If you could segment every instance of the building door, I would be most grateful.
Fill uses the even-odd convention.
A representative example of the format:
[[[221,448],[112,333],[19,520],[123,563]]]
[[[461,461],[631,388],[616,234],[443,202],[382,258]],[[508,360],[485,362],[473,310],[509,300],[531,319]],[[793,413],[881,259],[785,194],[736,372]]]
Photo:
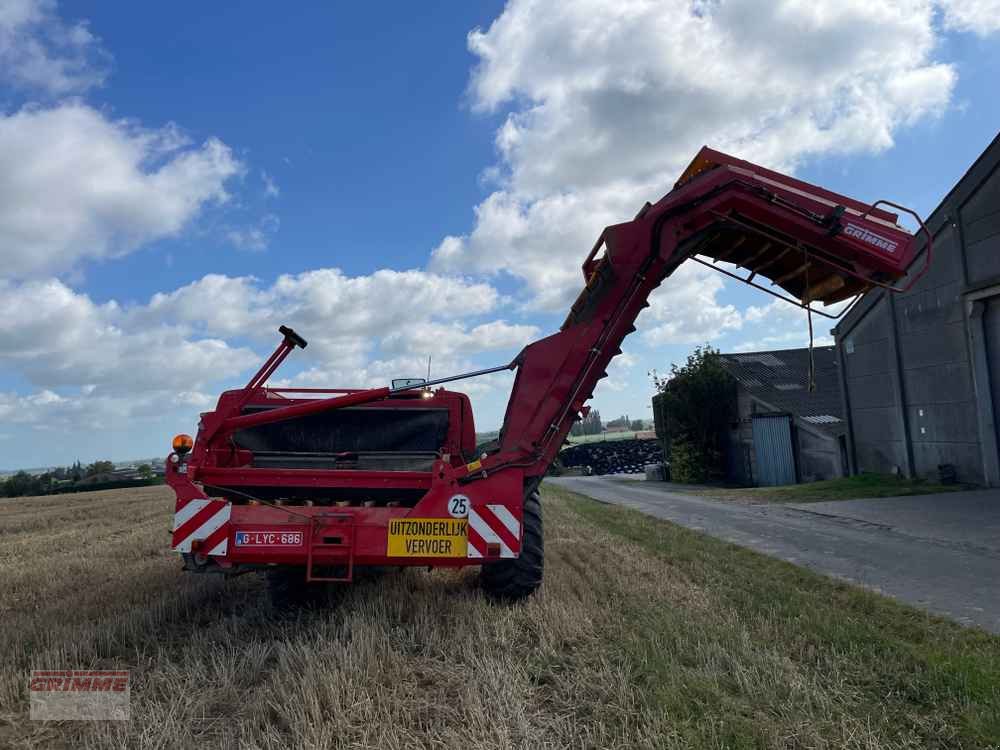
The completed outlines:
[[[760,415],[755,414],[752,418],[753,441],[757,468],[757,486],[772,486],[792,484],[796,483],[795,461],[791,435],[791,417],[787,415]]]

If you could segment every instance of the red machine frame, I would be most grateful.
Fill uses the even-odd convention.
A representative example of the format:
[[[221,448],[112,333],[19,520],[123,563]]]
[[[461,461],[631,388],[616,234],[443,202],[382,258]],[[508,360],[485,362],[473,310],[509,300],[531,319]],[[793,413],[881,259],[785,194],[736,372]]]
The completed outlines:
[[[605,228],[583,263],[584,287],[559,331],[529,345],[508,365],[414,386],[347,391],[273,389],[264,384],[294,347],[307,345],[293,330],[282,327],[283,342],[243,389],[224,393],[214,411],[203,414],[192,452],[174,452],[167,462],[167,481],[177,495],[173,545],[191,569],[236,572],[274,564],[304,566],[307,580],[350,580],[355,565],[475,565],[517,556],[521,542],[523,499],[542,479],[573,423],[587,414],[586,404],[653,290],[689,257],[756,286],[755,277],[767,278],[802,307],[845,301],[876,285],[890,286],[905,276],[919,248],[915,237],[897,224],[898,217],[874,204],[866,204],[704,147],[665,198],[645,206],[633,220]],[[249,451],[242,456],[231,437],[238,430],[348,407],[381,403],[415,393],[431,385],[503,369],[517,369],[497,449],[472,457],[468,435],[443,447],[430,472],[254,468]],[[329,488],[331,497],[348,487],[423,492],[412,507],[279,505],[233,489],[242,486]],[[389,524],[404,519],[452,521],[465,518],[466,548],[458,555],[390,556]],[[469,400],[454,391],[422,391],[434,405],[447,405],[460,420]],[[243,534],[274,535],[275,544],[239,544]],[[286,405],[247,415],[246,407],[279,400]],[[917,219],[927,238],[925,267],[907,281],[911,285],[925,270],[931,254],[931,236]],[[466,515],[454,513],[456,497],[466,500]],[[229,487],[225,499],[217,499],[212,487]],[[333,566],[334,572],[325,576],[317,568]],[[747,269],[748,277],[734,275],[737,268]]]

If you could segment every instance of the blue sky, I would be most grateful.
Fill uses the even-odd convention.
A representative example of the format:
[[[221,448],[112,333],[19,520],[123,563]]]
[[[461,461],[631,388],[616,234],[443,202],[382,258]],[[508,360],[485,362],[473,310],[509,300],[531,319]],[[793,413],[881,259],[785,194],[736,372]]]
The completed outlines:
[[[442,236],[467,228],[471,207],[481,195],[477,174],[492,160],[496,117],[471,116],[463,96],[472,62],[464,37],[473,26],[488,24],[502,3],[396,4],[388,14],[380,5],[317,3],[275,14],[273,4],[261,3],[212,8],[206,16],[204,2],[152,7],[125,3],[96,3],[86,17],[115,57],[111,77],[94,98],[116,114],[154,125],[175,120],[197,141],[215,135],[235,149],[251,170],[240,197],[246,202],[245,215],[216,220],[252,224],[264,211],[279,215],[281,226],[268,251],[249,258],[228,252],[224,235],[203,237],[194,232],[182,241],[157,242],[92,278],[90,289],[101,298],[122,298],[122,279],[146,276],[157,259],[163,268],[131,292],[138,301],[169,285],[181,285],[204,273],[252,273],[265,278],[335,264],[349,274],[366,274],[378,267],[400,268],[421,267]],[[259,172],[268,172],[282,193],[276,200],[268,200]],[[175,259],[171,269],[162,262],[168,253]],[[136,28],[157,29],[156,33],[136,34]],[[185,261],[198,264],[195,270],[183,268]]]
[[[220,390],[243,382],[274,343],[277,323],[292,324],[314,343],[280,372],[284,382],[330,387],[379,385],[392,376],[420,375],[433,353],[435,375],[508,361],[524,344],[556,328],[579,284],[579,263],[603,225],[626,219],[645,201],[661,196],[703,142],[862,199],[892,197],[927,214],[998,132],[999,12],[986,0],[815,3],[681,0],[663,3],[521,2],[362,5],[322,4],[277,12],[272,4],[57,4],[49,0],[0,0],[0,451],[0,468],[163,455],[172,434],[192,427]],[[793,347],[806,342],[802,316],[740,286],[687,267],[659,291],[592,402],[606,416],[649,417],[650,369],[664,370],[706,340],[725,350]],[[499,376],[470,386],[480,430],[499,426],[509,381]]]

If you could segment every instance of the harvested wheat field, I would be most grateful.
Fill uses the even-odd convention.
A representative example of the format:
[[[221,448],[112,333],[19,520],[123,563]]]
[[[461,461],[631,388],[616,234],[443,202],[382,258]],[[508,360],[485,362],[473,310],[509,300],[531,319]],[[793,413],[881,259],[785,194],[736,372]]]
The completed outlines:
[[[475,568],[459,572],[391,571],[341,591],[324,608],[282,614],[272,611],[256,575],[229,581],[180,573],[178,560],[167,551],[172,494],[165,488],[131,490],[0,501],[3,668],[0,674],[0,747],[249,747],[493,748],[580,747],[983,748],[1000,743],[1000,639],[933,618],[888,600],[676,527],[549,488],[542,493],[547,527],[547,572],[542,592],[521,606],[492,605],[477,591]],[[28,721],[26,685],[29,668],[131,668],[131,722],[47,723]]]

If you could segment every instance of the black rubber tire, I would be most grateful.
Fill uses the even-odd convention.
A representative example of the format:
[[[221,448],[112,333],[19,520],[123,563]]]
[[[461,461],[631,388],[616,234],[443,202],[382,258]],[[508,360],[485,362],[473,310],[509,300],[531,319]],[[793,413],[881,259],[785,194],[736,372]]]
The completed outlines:
[[[534,593],[542,583],[544,563],[543,523],[539,495],[537,491],[533,491],[525,499],[523,510],[523,537],[520,557],[482,565],[480,579],[481,587],[488,596],[499,600],[514,601],[523,599]]]
[[[318,605],[324,600],[327,587],[321,583],[310,583],[305,580],[305,572],[304,568],[285,567],[269,568],[265,574],[272,607],[277,610],[285,610]]]

